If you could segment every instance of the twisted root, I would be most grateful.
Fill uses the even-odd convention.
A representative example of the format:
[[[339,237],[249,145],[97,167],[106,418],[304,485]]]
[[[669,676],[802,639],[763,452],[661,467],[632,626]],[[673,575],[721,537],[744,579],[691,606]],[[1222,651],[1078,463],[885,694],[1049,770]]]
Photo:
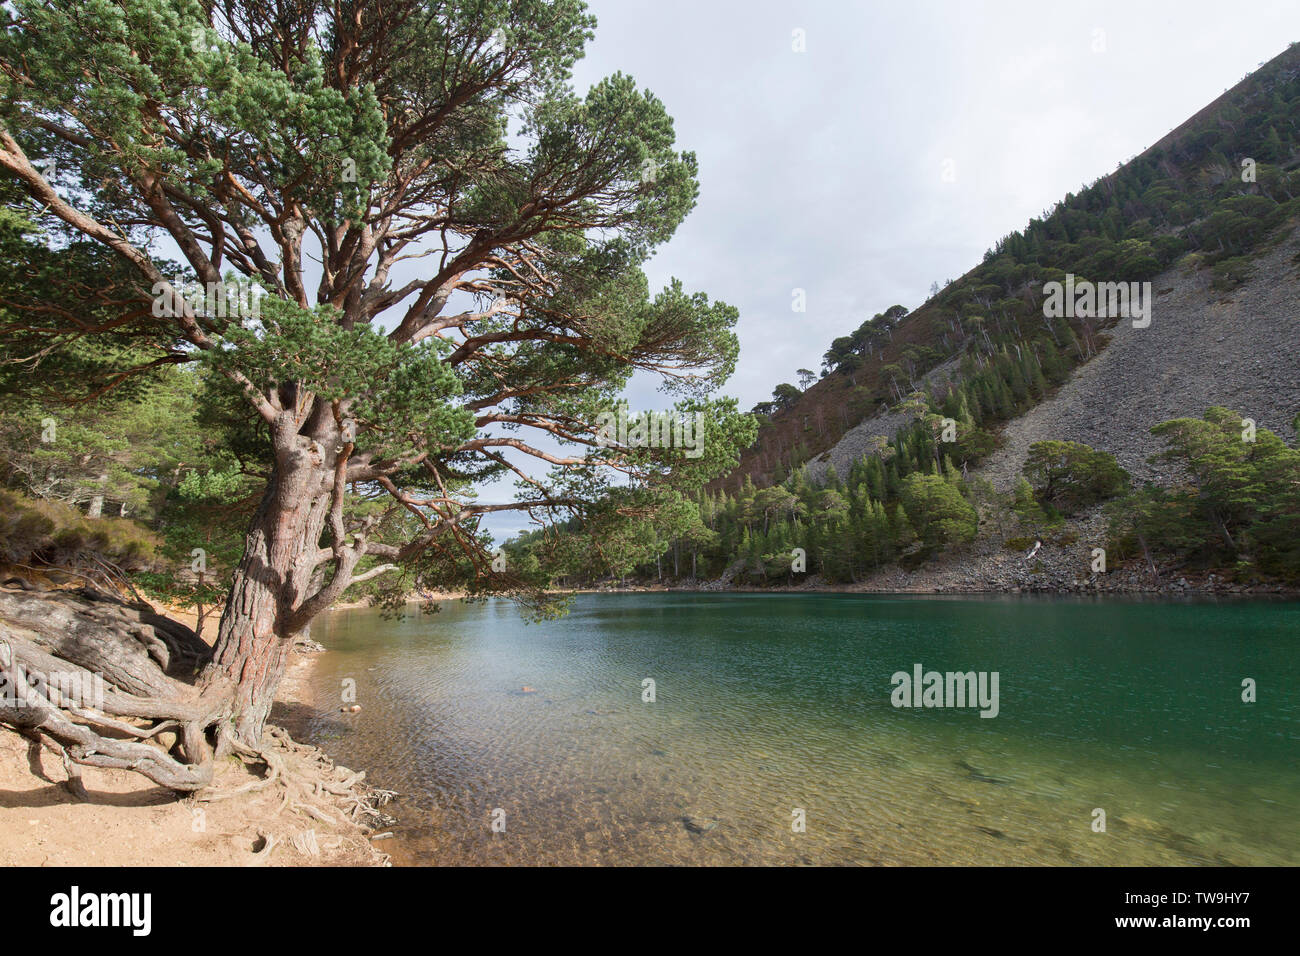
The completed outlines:
[[[87,796],[80,777],[80,766],[131,770],[200,804],[221,801],[275,788],[281,795],[277,816],[284,810],[333,827],[372,829],[393,822],[381,809],[395,794],[366,786],[365,774],[334,765],[323,750],[294,741],[283,728],[268,726],[256,747],[240,740],[232,731],[234,688],[222,681],[205,682],[202,691],[189,683],[207,658],[207,647],[182,625],[91,591],[47,593],[0,590],[0,721],[59,756],[67,774],[66,787],[83,800]],[[258,779],[227,788],[214,780],[214,769],[229,754],[260,775]],[[304,836],[282,840],[267,833],[258,860],[265,861],[275,846],[316,844]]]

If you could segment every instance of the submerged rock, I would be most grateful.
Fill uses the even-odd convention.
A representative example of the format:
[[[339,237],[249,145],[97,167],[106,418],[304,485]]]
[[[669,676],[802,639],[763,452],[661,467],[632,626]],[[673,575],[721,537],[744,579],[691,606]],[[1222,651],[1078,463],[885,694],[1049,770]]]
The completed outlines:
[[[1009,785],[1011,781],[985,772],[967,760],[963,759],[956,761],[956,765],[967,772],[968,776],[976,780],[981,782],[999,785]]]
[[[701,817],[687,815],[682,817],[682,823],[689,832],[696,833],[703,833],[711,831],[717,827],[719,822],[717,818],[712,818],[708,819]]]

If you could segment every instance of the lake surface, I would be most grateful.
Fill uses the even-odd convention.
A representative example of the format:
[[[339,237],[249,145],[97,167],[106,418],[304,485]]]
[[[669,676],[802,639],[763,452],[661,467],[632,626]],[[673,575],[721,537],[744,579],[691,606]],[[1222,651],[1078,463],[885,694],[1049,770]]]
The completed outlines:
[[[405,864],[1099,864],[1103,865],[1300,864],[1300,603],[1267,601],[1165,602],[1115,599],[641,593],[579,596],[567,619],[528,626],[509,602],[444,603],[440,614],[387,620],[372,610],[335,611],[312,629],[329,651],[318,658],[310,689],[314,711],[286,716],[291,727],[379,786],[399,791],[397,838],[377,845]],[[999,673],[998,716],[984,719],[976,707],[895,708],[891,674],[924,670]],[[339,714],[345,680],[354,680],[360,714]],[[1244,678],[1257,682],[1257,702],[1242,702]],[[654,702],[642,700],[646,678],[654,680]],[[1105,811],[1105,832],[1094,832],[1097,809]],[[794,832],[797,810],[803,810],[805,832]]]

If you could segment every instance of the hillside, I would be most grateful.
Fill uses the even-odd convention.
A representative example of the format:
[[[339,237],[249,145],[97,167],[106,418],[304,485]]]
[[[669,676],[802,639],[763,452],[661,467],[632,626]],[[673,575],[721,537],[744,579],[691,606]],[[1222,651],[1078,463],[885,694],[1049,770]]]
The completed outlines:
[[[1146,460],[1161,448],[1149,430],[1159,423],[1217,405],[1232,408],[1285,438],[1294,438],[1292,419],[1300,408],[1300,365],[1294,346],[1300,312],[1300,234],[1292,233],[1259,256],[1256,274],[1230,293],[1213,289],[1208,271],[1175,266],[1152,281],[1158,297],[1151,327],[1137,330],[1124,321],[1113,327],[1109,344],[1083,365],[1055,393],[1006,425],[1000,434],[1002,445],[972,472],[990,478],[1000,491],[1015,483],[1031,443],[1055,439],[1081,442],[1113,453],[1136,480],[1160,480],[1169,469]],[[866,418],[806,466],[810,480],[821,480],[830,464],[845,475],[853,461],[913,419],[906,411],[893,410]],[[945,383],[954,363],[938,367],[927,383]]]
[[[1232,409],[1290,440],[1295,437],[1292,421],[1300,407],[1300,365],[1295,346],[1300,317],[1300,234],[1294,232],[1259,256],[1255,276],[1228,294],[1213,289],[1206,271],[1177,268],[1161,274],[1153,284],[1160,294],[1151,326],[1141,330],[1120,322],[1109,345],[1076,372],[1058,392],[1008,425],[1003,434],[1003,444],[979,470],[1001,488],[1009,487],[1018,475],[1031,443],[1051,439],[1079,441],[1110,451],[1137,480],[1159,480],[1167,470],[1146,460],[1162,445],[1149,431],[1161,421],[1199,413],[1215,404]]]
[[[1048,440],[1078,441],[1111,452],[1136,480],[1166,485],[1184,477],[1174,463],[1149,460],[1163,445],[1150,431],[1156,424],[1216,405],[1233,409],[1295,443],[1294,417],[1300,408],[1300,365],[1293,346],[1300,313],[1300,230],[1260,257],[1258,274],[1228,295],[1213,290],[1203,271],[1169,270],[1154,285],[1163,291],[1153,323],[1147,330],[1117,325],[1112,342],[1053,395],[1005,427],[1002,446],[971,476],[988,478],[999,490],[1008,491],[1021,473],[1031,443]],[[862,589],[885,591],[970,591],[1071,588],[1180,591],[1191,587],[1184,571],[1157,581],[1133,567],[1104,578],[1088,573],[1092,547],[1107,544],[1107,524],[1102,508],[1093,508],[1067,522],[1059,533],[1045,536],[1031,563],[1021,550],[1008,549],[998,535],[988,534],[971,546],[910,571],[895,566],[882,569],[863,580]],[[1213,575],[1194,575],[1197,589],[1236,591],[1239,587]],[[854,431],[870,430],[873,422],[865,422]]]
[[[1059,398],[1040,406],[1031,394],[996,427],[1006,445],[986,466],[1004,487],[1029,443],[1047,434],[1113,446],[1134,474],[1143,474],[1142,449],[1130,437],[1171,415],[1199,414],[1208,402],[1253,408],[1256,420],[1285,435],[1297,404],[1281,330],[1288,316],[1283,280],[1296,271],[1282,239],[1300,219],[1300,128],[1300,48],[1293,45],[1142,153],[1077,195],[1067,195],[1048,216],[999,241],[981,263],[902,319],[879,316],[832,344],[823,378],[794,399],[776,400],[756,440],[733,473],[710,487],[734,493],[747,481],[764,488],[805,464],[809,480],[819,481],[832,461],[839,474],[912,418],[898,409],[904,394],[920,390],[942,398],[953,379],[961,380],[960,359],[973,357],[980,363],[1013,349],[1016,356],[1052,340],[1073,373]],[[1042,313],[1043,285],[1068,273],[1101,281],[1151,281],[1157,294],[1157,320],[1150,329],[1134,330],[1127,323],[1045,320]],[[1123,352],[1084,372],[1107,353],[1112,334]],[[1244,181],[1243,160],[1254,160],[1253,181]],[[961,464],[977,465],[982,456],[967,454]],[[1004,426],[1025,415],[1024,429]]]

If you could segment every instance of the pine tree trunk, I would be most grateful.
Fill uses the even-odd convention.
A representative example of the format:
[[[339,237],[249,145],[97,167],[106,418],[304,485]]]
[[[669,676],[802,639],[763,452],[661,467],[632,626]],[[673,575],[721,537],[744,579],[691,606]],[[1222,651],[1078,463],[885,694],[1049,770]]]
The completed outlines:
[[[304,439],[301,447],[280,459],[246,536],[243,558],[235,573],[220,623],[211,666],[204,678],[204,686],[224,679],[234,687],[234,734],[246,745],[257,746],[296,635],[285,630],[289,614],[309,595],[322,534],[330,506],[330,470],[320,445]]]

